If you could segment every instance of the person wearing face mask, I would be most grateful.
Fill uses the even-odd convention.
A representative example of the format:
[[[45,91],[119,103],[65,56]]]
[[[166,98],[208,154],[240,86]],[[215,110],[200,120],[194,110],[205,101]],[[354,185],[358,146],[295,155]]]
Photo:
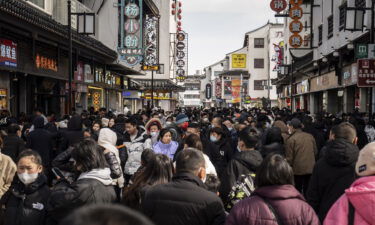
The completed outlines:
[[[158,141],[153,147],[154,152],[157,153],[166,155],[173,160],[175,154],[178,148],[179,144],[178,142],[172,140],[172,134],[169,129],[165,128],[161,130],[159,136]]]
[[[146,125],[145,128],[147,132],[147,134],[151,136],[151,140],[152,146],[157,143],[160,130],[162,129],[162,124],[160,120],[156,118],[152,118]]]
[[[47,216],[47,225],[57,225],[60,221],[79,207],[95,204],[105,204],[114,203],[117,197],[111,176],[111,171],[107,164],[104,153],[101,147],[92,140],[86,139],[77,144],[71,153],[75,169],[79,174],[78,178],[75,182],[69,183],[64,177],[59,177],[59,181],[52,191],[48,201]]]
[[[214,157],[217,159],[212,160],[216,168],[216,170],[220,179],[222,180],[225,169],[227,166],[233,155],[233,150],[231,145],[226,137],[224,132],[221,128],[217,127],[215,127],[210,130],[210,142],[214,144],[216,148],[211,150],[211,151],[215,150],[219,152],[213,153],[211,153],[211,155],[218,156],[220,157]]]
[[[228,203],[228,196],[232,188],[236,183],[242,175],[246,175],[248,174],[255,173],[257,169],[260,165],[262,163],[263,159],[259,151],[255,150],[255,148],[258,144],[259,138],[256,134],[256,131],[248,128],[244,130],[239,133],[239,139],[237,149],[238,152],[232,158],[225,170],[223,176],[226,179],[222,179],[222,184],[220,190],[220,195],[225,205]]]
[[[17,175],[14,179],[12,185],[2,199],[0,204],[5,205],[4,225],[41,225],[45,224],[46,214],[46,206],[50,193],[46,176],[42,173],[43,169],[41,156],[37,152],[30,150],[26,150],[20,153],[17,165]]]
[[[225,213],[222,202],[216,194],[206,190],[204,183],[206,176],[205,161],[202,152],[191,148],[188,148],[178,154],[176,162],[176,173],[173,177],[171,182],[154,186],[148,189],[142,202],[141,208],[145,215],[149,217],[154,223],[159,225],[163,224],[174,225],[221,225],[225,223]]]
[[[184,137],[184,133],[186,132],[189,125],[189,120],[188,116],[182,113],[177,115],[175,124],[171,124],[170,126],[167,126],[170,130],[172,134],[172,140],[177,142],[181,144]]]
[[[238,142],[238,135],[237,131],[234,127],[234,123],[232,119],[228,117],[223,120],[223,124],[226,126],[229,131],[229,135],[231,142],[232,147],[233,145],[233,149],[235,152]]]

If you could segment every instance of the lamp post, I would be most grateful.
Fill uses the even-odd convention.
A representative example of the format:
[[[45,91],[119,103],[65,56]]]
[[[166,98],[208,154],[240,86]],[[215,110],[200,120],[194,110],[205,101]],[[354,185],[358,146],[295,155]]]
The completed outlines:
[[[78,34],[86,35],[95,34],[95,14],[93,13],[85,13],[87,12],[79,13],[72,13],[71,8],[71,0],[67,0],[68,10],[68,59],[68,71],[68,81],[69,85],[68,92],[68,110],[69,114],[71,114],[74,101],[72,101],[72,88],[73,70],[72,66],[73,62],[72,55],[72,29],[71,25],[72,21],[71,16],[74,15],[78,17],[78,23],[77,30]]]

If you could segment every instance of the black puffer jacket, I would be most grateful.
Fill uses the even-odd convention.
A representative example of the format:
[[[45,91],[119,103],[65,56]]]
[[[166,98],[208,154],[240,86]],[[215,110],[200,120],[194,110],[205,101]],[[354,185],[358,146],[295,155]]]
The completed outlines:
[[[280,143],[275,142],[270,144],[264,145],[261,148],[261,154],[263,158],[267,157],[267,155],[272,154],[276,154],[285,155],[284,145]]]
[[[20,137],[15,134],[10,134],[4,138],[3,148],[1,150],[2,153],[11,157],[14,162],[17,162],[17,160],[19,153],[25,149],[25,144],[23,140]]]
[[[211,144],[215,144],[216,148],[209,149],[210,154],[210,159],[214,166],[220,179],[223,179],[223,176],[225,172],[227,166],[233,156],[233,149],[231,145],[231,140],[223,136],[221,139],[216,142],[211,142]]]
[[[59,149],[59,153],[60,153],[66,150],[67,148],[76,144],[83,140],[84,136],[83,135],[82,125],[82,121],[80,116],[76,115],[71,118],[68,123],[68,129],[61,134],[62,138],[61,145],[60,143]]]
[[[330,208],[336,201],[353,182],[356,178],[355,173],[355,164],[358,158],[359,150],[357,146],[343,139],[338,139],[327,143],[324,157],[318,161],[315,165],[312,175],[307,193],[307,200],[317,213],[320,221],[323,221]]]
[[[263,159],[259,151],[253,150],[251,151],[244,151],[236,153],[233,158],[229,163],[227,167],[224,176],[226,178],[221,180],[222,182],[220,189],[220,195],[222,199],[226,204],[228,196],[231,189],[241,175],[246,175],[250,173],[255,173],[257,169],[260,165],[262,163]]]
[[[189,173],[182,173],[174,175],[172,182],[151,187],[146,193],[142,205],[143,212],[157,225],[222,225],[225,221],[225,213],[222,202],[215,194],[204,189],[204,185],[199,178]]]
[[[70,184],[63,180],[55,186],[48,201],[47,209],[48,213],[47,218],[47,225],[55,225],[59,223],[63,218],[70,214],[73,210],[85,205],[85,206],[93,204],[107,204],[115,202],[116,198],[115,188],[109,182],[105,184],[100,181],[96,179],[89,179],[85,178],[87,179],[82,179]]]
[[[50,194],[50,191],[47,185],[47,178],[43,175],[39,175],[36,181],[30,185],[26,186],[16,177],[12,185],[8,191],[3,197],[2,202],[6,207],[6,209],[4,217],[5,221],[4,225],[44,225],[46,217],[46,205],[48,198]]]

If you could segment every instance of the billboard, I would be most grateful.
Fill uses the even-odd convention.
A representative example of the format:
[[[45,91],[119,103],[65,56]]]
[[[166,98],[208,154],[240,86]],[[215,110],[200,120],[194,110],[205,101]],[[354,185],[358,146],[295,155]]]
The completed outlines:
[[[246,54],[232,54],[232,67],[233,69],[237,69],[246,68],[246,58],[247,58]]]

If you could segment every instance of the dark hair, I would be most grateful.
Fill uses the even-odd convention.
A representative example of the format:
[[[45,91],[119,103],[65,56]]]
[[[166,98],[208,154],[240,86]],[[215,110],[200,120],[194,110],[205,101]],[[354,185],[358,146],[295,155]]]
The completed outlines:
[[[85,139],[75,146],[74,149],[71,154],[72,158],[76,161],[76,165],[81,166],[80,171],[81,172],[86,172],[90,171],[94,169],[102,169],[106,167],[107,167],[107,165],[103,151],[102,147],[101,147],[93,140],[89,139]]]
[[[170,133],[172,137],[172,133],[171,130],[167,128],[163,128],[162,131],[161,129],[159,135],[158,140],[162,140],[162,138],[163,138],[165,134]]]
[[[189,123],[188,128],[192,128],[199,129],[201,128],[200,124],[199,124],[195,122],[191,122],[193,123]]]
[[[223,129],[218,127],[215,127],[210,130],[210,134],[213,133],[215,133],[222,136],[223,137],[225,133],[224,133]]]
[[[195,134],[192,134],[188,135],[185,139],[184,145],[185,143],[188,147],[197,149],[198,150],[203,151],[203,145],[199,136]]]
[[[146,166],[155,156],[155,154],[153,150],[151,149],[144,149],[144,150],[141,155],[141,160],[144,164]]]
[[[223,122],[228,121],[233,124],[234,122],[231,118],[227,117],[225,118],[224,118]]]
[[[176,163],[176,172],[179,173],[183,172],[194,173],[198,171],[201,167],[205,167],[205,161],[203,155],[203,153],[198,150],[191,148],[187,148],[179,153],[177,156]]]
[[[141,190],[146,186],[152,186],[160,184],[165,184],[172,180],[173,173],[174,173],[172,160],[168,156],[161,154],[156,154],[147,165],[144,171],[139,174],[135,179],[134,183],[125,191],[124,196],[125,196],[124,201],[125,204],[133,208],[139,208],[139,205],[141,197]]]
[[[288,185],[286,184],[294,185],[294,177],[292,169],[284,157],[278,154],[269,154],[263,161],[257,171],[255,181],[257,188],[266,186],[277,185]]]
[[[207,190],[215,193],[215,194],[219,191],[220,183],[221,185],[220,179],[216,176],[212,174],[208,174],[207,176],[206,174],[206,178],[205,185]]]
[[[277,143],[284,144],[283,138],[281,134],[281,129],[278,127],[272,127],[267,130],[266,131],[266,136],[265,143],[266,145],[274,143]]]
[[[118,205],[94,205],[82,207],[75,211],[63,220],[61,221],[60,225],[154,225],[150,220],[140,213],[127,207],[122,206]]]
[[[252,129],[245,129],[241,131],[240,130],[238,137],[239,142],[240,140],[243,141],[247,149],[248,148],[255,148],[257,146],[259,139],[258,135],[256,135],[256,130]]]
[[[133,126],[137,127],[138,123],[137,122],[134,118],[130,118],[126,120],[125,123],[126,124],[131,124]]]
[[[346,140],[352,142],[357,136],[356,128],[351,124],[347,122],[343,122],[338,125],[332,127],[331,130],[332,133],[335,137],[335,139],[341,138]]]
[[[15,123],[13,123],[9,125],[7,129],[8,134],[16,134],[18,130],[19,131],[21,130],[19,125]]]
[[[22,151],[19,155],[17,161],[17,162],[21,161],[19,160],[25,157],[30,157],[32,162],[38,165],[43,165],[42,159],[39,153],[30,149],[29,149]]]

